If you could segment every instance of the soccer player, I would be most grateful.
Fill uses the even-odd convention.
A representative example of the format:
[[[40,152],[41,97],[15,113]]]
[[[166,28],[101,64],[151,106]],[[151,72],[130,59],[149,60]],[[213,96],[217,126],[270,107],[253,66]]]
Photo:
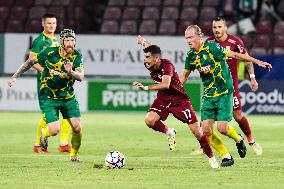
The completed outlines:
[[[270,64],[251,57],[247,54],[243,54],[231,51],[222,47],[218,43],[212,42],[207,42],[203,43],[202,38],[203,34],[200,28],[196,25],[189,25],[185,32],[185,37],[190,49],[185,60],[185,68],[180,79],[182,84],[184,84],[189,76],[191,71],[197,69],[200,73],[204,88],[204,94],[202,98],[201,117],[203,130],[209,138],[212,134],[214,124],[217,120],[217,127],[219,132],[231,138],[235,141],[240,157],[244,158],[246,154],[246,147],[241,136],[237,134],[234,128],[228,125],[228,122],[232,120],[233,104],[233,81],[225,58],[230,57],[246,61],[255,63],[262,67],[270,69],[273,67]]]
[[[233,116],[236,121],[243,132],[245,134],[249,144],[254,151],[256,155],[262,155],[262,149],[260,145],[256,143],[252,135],[251,129],[248,121],[246,117],[242,113],[242,109],[239,91],[238,82],[238,60],[235,58],[228,57],[226,62],[228,63],[230,71],[232,76],[234,88],[233,99]],[[238,52],[243,54],[247,54],[247,51],[242,40],[236,36],[231,34],[227,34],[227,27],[225,19],[220,17],[213,20],[212,27],[213,32],[215,36],[211,36],[205,41],[213,41],[219,43],[223,47],[232,50],[230,51]],[[252,91],[256,91],[258,88],[258,84],[255,78],[254,70],[252,62],[246,62],[247,69],[250,76],[251,86]]]
[[[42,18],[42,25],[44,30],[43,31],[33,42],[31,51],[29,55],[29,58],[33,58],[37,56],[38,53],[47,47],[55,47],[59,45],[58,40],[55,38],[54,33],[56,29],[57,23],[57,21],[55,15],[51,14],[45,14]],[[58,147],[58,151],[63,152],[70,152],[71,148],[70,144],[68,144],[68,140],[69,134],[71,130],[71,127],[69,123],[66,119],[63,119],[61,123],[60,141],[60,145]],[[47,127],[46,121],[44,116],[43,116],[38,123],[36,140],[35,144],[33,148],[33,151],[37,153],[49,153],[46,149],[42,149],[40,146],[40,141],[41,129]],[[40,77],[43,70],[44,64],[44,62],[39,63],[33,65],[34,68],[38,71],[37,74],[37,88],[39,103],[41,97],[39,93],[40,93]]]
[[[199,142],[204,152],[209,158],[209,162],[212,168],[219,168],[219,164],[216,160],[209,143],[207,136],[201,132],[197,119],[189,98],[179,79],[178,75],[175,68],[169,60],[161,58],[161,51],[159,47],[148,42],[142,37],[138,35],[137,43],[144,46],[144,64],[146,68],[150,71],[150,75],[156,84],[145,86],[137,81],[133,82],[133,86],[141,90],[158,90],[157,96],[150,108],[148,110],[145,120],[146,125],[156,131],[161,132],[167,135],[169,140],[169,146],[171,151],[175,150],[176,146],[175,136],[176,130],[165,125],[162,121],[165,121],[170,113],[171,113],[179,120],[188,125],[192,132]]]
[[[8,81],[8,85],[11,87],[18,77],[37,63],[42,64],[44,68],[41,75],[40,89],[40,105],[42,112],[45,116],[48,127],[41,130],[40,144],[43,149],[47,149],[47,141],[48,137],[56,135],[60,131],[59,112],[60,111],[64,119],[67,119],[73,129],[71,142],[72,146],[70,153],[70,160],[73,162],[81,162],[78,155],[79,147],[80,149],[82,135],[81,128],[80,112],[79,105],[74,93],[73,85],[77,79],[77,81],[82,81],[84,77],[83,59],[81,53],[75,49],[76,37],[74,31],[70,29],[63,29],[60,34],[60,47],[47,47],[35,57],[30,58],[23,64],[19,68],[13,76]]]

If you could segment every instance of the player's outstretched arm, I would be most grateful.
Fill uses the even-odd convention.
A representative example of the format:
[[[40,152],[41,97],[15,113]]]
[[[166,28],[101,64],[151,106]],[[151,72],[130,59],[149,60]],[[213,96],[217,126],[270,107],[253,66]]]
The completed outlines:
[[[138,35],[137,40],[136,38],[137,44],[141,45],[145,48],[149,47],[149,46],[153,45],[153,44],[145,39],[145,38],[140,35]]]
[[[43,71],[43,67],[38,63],[37,63],[33,65],[33,68],[39,72],[42,73]],[[32,58],[35,59],[36,55],[35,53],[31,52],[29,54],[29,58],[32,59]]]
[[[272,65],[266,62],[264,62],[255,58],[254,58],[250,56],[246,53],[247,54],[236,53],[238,52],[229,51],[228,56],[229,57],[235,58],[239,60],[243,60],[245,61],[252,62],[260,66],[261,67],[269,69],[269,70],[272,69]]]
[[[251,83],[251,87],[252,91],[257,91],[258,89],[258,82],[256,80],[254,72],[254,67],[252,62],[246,62],[246,67],[249,74]]]
[[[33,58],[29,58],[26,62],[21,65],[18,69],[8,81],[8,86],[11,87],[12,87],[13,83],[16,81],[16,77],[17,78],[24,73],[30,69],[36,62],[37,61]]]
[[[187,80],[190,74],[190,73],[191,72],[187,71],[184,70],[182,74],[179,78],[181,83],[182,83],[183,86],[184,84],[184,82],[185,84]]]

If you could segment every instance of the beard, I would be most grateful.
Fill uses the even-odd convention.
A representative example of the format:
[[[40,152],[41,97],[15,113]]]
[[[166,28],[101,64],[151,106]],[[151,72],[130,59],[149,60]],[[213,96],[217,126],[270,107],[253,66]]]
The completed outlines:
[[[65,48],[65,50],[67,54],[70,54],[74,51],[74,47],[70,46],[69,46]]]

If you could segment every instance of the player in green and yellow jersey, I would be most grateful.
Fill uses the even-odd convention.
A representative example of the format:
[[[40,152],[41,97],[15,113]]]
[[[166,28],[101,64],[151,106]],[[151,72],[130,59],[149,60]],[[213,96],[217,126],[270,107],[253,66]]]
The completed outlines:
[[[230,57],[255,63],[262,67],[270,69],[273,67],[269,63],[263,62],[248,55],[231,51],[222,47],[218,44],[214,42],[203,42],[202,40],[203,34],[200,28],[196,25],[190,25],[185,32],[185,37],[190,48],[185,61],[185,68],[183,74],[180,79],[182,83],[185,83],[191,72],[197,69],[200,73],[204,89],[204,94],[202,98],[201,117],[203,130],[209,138],[212,137],[214,122],[217,121],[217,127],[219,132],[233,139],[236,143],[240,157],[243,158],[246,154],[246,148],[243,141],[243,138],[237,134],[234,128],[228,125],[228,122],[232,120],[233,90],[234,92],[232,77],[225,58]],[[226,158],[230,158],[228,155]]]
[[[54,33],[56,29],[57,23],[57,21],[55,15],[51,14],[45,14],[42,18],[42,25],[44,29],[42,33],[35,39],[32,45],[32,48],[29,56],[32,57],[36,57],[38,53],[47,47],[54,47],[59,46],[58,40],[55,38]],[[71,148],[70,144],[68,144],[68,139],[71,129],[69,122],[65,119],[63,119],[61,123],[60,144],[57,149],[61,152],[70,152]],[[41,129],[47,127],[45,117],[42,117],[38,123],[36,140],[35,144],[33,148],[33,151],[37,153],[48,153],[47,149],[43,150],[40,146],[40,139]],[[44,66],[44,61],[40,64],[38,63],[33,66],[38,72],[37,73],[37,86],[38,98],[40,102],[40,100],[39,89],[41,80],[40,79]]]
[[[60,34],[60,47],[48,47],[43,50],[35,58],[30,58],[22,65],[20,67],[14,75],[9,79],[8,84],[11,87],[18,77],[37,63],[42,64],[44,68],[41,75],[41,81],[39,91],[40,99],[39,103],[42,111],[46,119],[47,127],[41,130],[40,145],[42,149],[47,149],[47,141],[48,137],[58,134],[60,130],[59,110],[65,120],[66,118],[71,125],[73,131],[71,140],[72,148],[70,152],[70,160],[73,162],[80,162],[78,154],[81,143],[82,134],[81,129],[81,122],[79,105],[74,93],[73,85],[77,79],[77,81],[82,81],[84,77],[84,72],[83,61],[81,53],[75,49],[76,37],[74,31],[70,29],[63,29]]]

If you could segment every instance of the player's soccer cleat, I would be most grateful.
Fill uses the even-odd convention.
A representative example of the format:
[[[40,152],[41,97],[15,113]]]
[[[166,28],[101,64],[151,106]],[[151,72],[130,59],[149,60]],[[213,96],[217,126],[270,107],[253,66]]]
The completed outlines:
[[[49,154],[51,152],[47,151],[43,151],[41,148],[41,146],[35,146],[34,145],[33,150],[35,153],[45,154]]]
[[[171,151],[174,151],[176,148],[176,143],[175,139],[176,131],[174,128],[170,128],[172,132],[172,135],[168,137],[169,147]]]
[[[226,158],[223,158],[220,164],[221,168],[222,167],[232,166],[234,164],[234,160],[232,156],[229,157],[231,158],[224,157]]]
[[[48,145],[48,138],[44,137],[42,133],[44,128],[41,130],[40,143],[40,144],[42,151],[47,151]]]
[[[191,155],[200,155],[204,154],[203,149],[199,148],[200,149],[193,150],[191,153]]]
[[[249,143],[249,144],[252,148],[255,154],[258,155],[262,155],[262,151],[263,153],[262,148],[258,143],[254,142],[253,143]]]
[[[72,156],[71,158],[70,156],[70,161],[74,163],[82,163],[82,162],[79,157],[80,156]]]
[[[59,145],[57,149],[58,149],[59,152],[68,152],[68,154],[71,150],[71,145],[69,144],[67,144],[63,146]]]
[[[215,157],[214,156],[210,158],[209,159],[209,163],[211,167],[211,168],[216,169],[220,168],[218,163]]]
[[[246,154],[247,149],[244,143],[244,141],[243,137],[239,134],[241,138],[242,139],[238,142],[236,144],[238,151],[239,156],[242,158],[243,158],[247,155]]]

